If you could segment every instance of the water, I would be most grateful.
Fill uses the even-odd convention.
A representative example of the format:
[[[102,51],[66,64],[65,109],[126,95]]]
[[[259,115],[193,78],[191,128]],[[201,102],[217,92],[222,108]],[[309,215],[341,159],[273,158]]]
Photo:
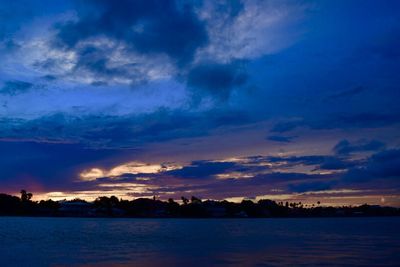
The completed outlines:
[[[0,217],[0,266],[168,266],[333,266],[400,266],[400,218],[330,218],[308,219],[145,219],[55,218]]]

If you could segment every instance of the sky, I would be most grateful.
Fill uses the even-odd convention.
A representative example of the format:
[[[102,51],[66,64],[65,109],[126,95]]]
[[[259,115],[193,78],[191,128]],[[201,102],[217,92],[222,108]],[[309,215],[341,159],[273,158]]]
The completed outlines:
[[[135,1],[89,0],[64,1],[60,0],[0,0],[0,192],[17,194],[22,188],[34,193],[34,199],[93,199],[100,195],[124,198],[153,197],[163,199],[195,196],[206,199],[226,199],[234,201],[268,199],[327,205],[357,205],[365,203],[400,207],[400,1],[324,1],[190,0],[186,1],[152,0]]]

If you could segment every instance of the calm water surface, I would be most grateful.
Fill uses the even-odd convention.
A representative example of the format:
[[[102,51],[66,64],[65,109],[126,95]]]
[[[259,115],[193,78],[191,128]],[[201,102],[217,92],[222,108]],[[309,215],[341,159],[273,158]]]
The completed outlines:
[[[336,218],[304,219],[156,219],[109,219],[0,217],[0,266],[176,266],[335,266],[400,266],[400,218]]]

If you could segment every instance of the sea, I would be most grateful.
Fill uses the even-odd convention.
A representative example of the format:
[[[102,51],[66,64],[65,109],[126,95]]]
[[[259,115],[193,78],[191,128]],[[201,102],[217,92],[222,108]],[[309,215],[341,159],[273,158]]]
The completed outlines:
[[[400,217],[324,218],[209,219],[147,219],[125,218],[61,218],[29,217],[0,217],[0,266],[164,266],[332,266],[400,266]]]

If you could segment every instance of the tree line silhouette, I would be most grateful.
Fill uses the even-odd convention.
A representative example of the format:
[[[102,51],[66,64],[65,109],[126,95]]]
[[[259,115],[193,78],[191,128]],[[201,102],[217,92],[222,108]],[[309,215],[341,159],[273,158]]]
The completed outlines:
[[[155,218],[253,218],[280,217],[335,217],[358,216],[400,216],[400,208],[371,205],[332,207],[322,206],[319,201],[314,205],[305,205],[301,203],[277,202],[267,199],[263,199],[256,202],[249,200],[244,200],[239,203],[231,202],[227,201],[203,200],[194,196],[190,198],[182,197],[180,204],[171,198],[166,201],[162,201],[157,199],[140,198],[132,200],[127,200],[119,199],[114,196],[108,197],[104,196],[98,197],[94,202],[89,202],[80,199],[57,201],[50,200],[32,201],[32,193],[29,193],[25,190],[21,190],[21,197],[12,196],[5,194],[0,194],[0,215],[5,216],[34,216],[83,217],[132,217]]]

